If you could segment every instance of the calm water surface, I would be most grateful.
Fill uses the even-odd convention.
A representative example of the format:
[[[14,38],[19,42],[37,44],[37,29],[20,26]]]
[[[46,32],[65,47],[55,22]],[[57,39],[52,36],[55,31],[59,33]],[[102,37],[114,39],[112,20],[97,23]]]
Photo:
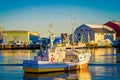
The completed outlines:
[[[37,54],[35,53],[39,50],[0,50],[0,80],[119,80],[120,72],[120,49],[118,48],[100,48],[96,49],[91,49],[92,55],[89,65],[89,66],[88,70],[79,71],[65,72],[45,73],[47,74],[24,74],[22,65],[22,61],[28,59],[28,60],[33,59],[33,56]]]

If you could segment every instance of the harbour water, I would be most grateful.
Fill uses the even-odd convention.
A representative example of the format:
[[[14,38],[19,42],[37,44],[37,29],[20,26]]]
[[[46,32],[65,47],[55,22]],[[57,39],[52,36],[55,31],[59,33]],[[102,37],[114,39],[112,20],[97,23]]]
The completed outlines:
[[[52,73],[36,74],[24,74],[22,65],[22,61],[28,59],[28,60],[33,59],[33,56],[35,56],[38,50],[0,50],[0,80],[119,80],[120,72],[120,49],[118,48],[98,48],[96,49],[91,49],[92,55],[89,65],[88,70],[73,71],[67,72],[56,72]]]

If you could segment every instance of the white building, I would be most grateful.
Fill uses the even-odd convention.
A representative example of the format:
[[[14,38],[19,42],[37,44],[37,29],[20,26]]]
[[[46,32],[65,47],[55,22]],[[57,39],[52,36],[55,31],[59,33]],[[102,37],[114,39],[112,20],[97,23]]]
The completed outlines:
[[[77,38],[77,39],[74,40],[77,41],[81,41],[79,40],[86,42],[88,42],[93,41],[97,43],[98,42],[103,40],[108,39],[112,41],[113,41],[117,38],[115,37],[116,35],[115,31],[111,28],[104,25],[100,25],[88,24],[82,24],[82,25],[76,28],[74,34],[75,32],[75,34]]]

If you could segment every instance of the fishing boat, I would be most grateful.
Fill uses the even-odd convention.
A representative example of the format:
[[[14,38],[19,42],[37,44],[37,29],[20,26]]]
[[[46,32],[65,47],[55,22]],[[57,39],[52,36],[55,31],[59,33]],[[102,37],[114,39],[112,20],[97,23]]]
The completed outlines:
[[[38,56],[35,56],[33,60],[24,60],[23,63],[23,67],[24,73],[41,73],[52,72],[63,71],[78,70],[86,69],[88,68],[88,64],[91,56],[91,52],[90,54],[89,50],[81,50],[83,49],[79,50],[75,49],[73,45],[73,48],[71,49],[66,49],[66,47],[62,46],[54,46],[52,42],[52,38],[53,34],[51,31],[50,34],[51,32],[50,37],[50,48],[44,49],[46,50],[41,49],[40,52],[40,54],[36,55]]]
[[[63,47],[57,47],[54,49],[48,49],[48,52],[44,53],[43,52],[40,56],[36,56],[35,55],[34,60],[24,60],[23,63],[23,69],[26,74],[26,72],[29,73],[38,73],[49,72],[64,71],[75,70],[79,69],[79,70],[83,69],[87,69],[88,67],[88,63],[90,59],[91,54],[88,52],[89,53],[77,51],[76,49],[73,54],[73,50],[69,50],[65,51],[67,50]]]

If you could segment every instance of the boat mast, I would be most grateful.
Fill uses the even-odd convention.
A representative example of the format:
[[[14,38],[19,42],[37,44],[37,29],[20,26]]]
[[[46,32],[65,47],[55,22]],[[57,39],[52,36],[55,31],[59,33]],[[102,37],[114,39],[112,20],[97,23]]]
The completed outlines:
[[[53,37],[52,26],[53,26],[52,23],[49,25],[50,27],[48,31],[50,34],[49,39],[50,37],[50,48],[54,47],[53,46],[53,39],[52,41]]]
[[[74,32],[75,22],[75,18],[76,17],[72,16],[72,46],[74,46]]]

